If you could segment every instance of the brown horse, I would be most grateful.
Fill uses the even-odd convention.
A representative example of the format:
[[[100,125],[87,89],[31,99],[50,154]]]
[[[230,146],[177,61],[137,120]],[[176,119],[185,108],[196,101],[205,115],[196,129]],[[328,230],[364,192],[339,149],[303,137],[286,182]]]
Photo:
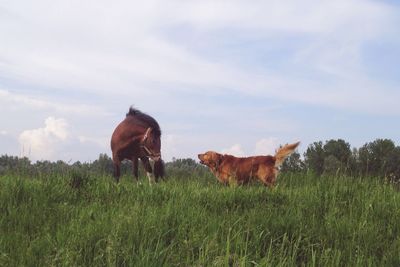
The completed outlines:
[[[164,165],[161,156],[161,131],[159,125],[155,119],[148,115],[138,110],[131,107],[126,115],[126,117],[115,129],[112,135],[111,142],[111,147],[114,166],[114,176],[117,182],[119,181],[121,160],[127,159],[132,161],[133,174],[138,180],[138,159],[140,158],[143,164],[150,182],[157,181],[159,177],[164,177]],[[154,161],[154,175],[153,175],[149,157]]]

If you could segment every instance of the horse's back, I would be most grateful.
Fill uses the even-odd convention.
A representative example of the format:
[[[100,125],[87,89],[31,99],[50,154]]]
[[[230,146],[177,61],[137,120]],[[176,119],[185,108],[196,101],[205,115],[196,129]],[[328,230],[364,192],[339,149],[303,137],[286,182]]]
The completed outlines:
[[[116,128],[115,128],[111,138],[111,149],[113,153],[120,149],[123,145],[127,143],[131,140],[136,136],[142,134],[144,127],[142,127],[136,123],[130,118],[128,117],[118,124]]]

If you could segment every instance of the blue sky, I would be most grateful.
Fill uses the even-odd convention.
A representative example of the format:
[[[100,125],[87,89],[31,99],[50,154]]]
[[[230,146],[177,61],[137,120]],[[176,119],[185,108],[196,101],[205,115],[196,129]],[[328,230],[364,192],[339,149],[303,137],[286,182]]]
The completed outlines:
[[[300,153],[313,141],[342,138],[356,148],[377,138],[390,138],[400,145],[400,106],[398,102],[400,98],[400,5],[395,1],[349,0],[323,1],[308,0],[300,1],[210,1],[152,0],[143,2],[135,1],[48,1],[31,2],[3,1],[0,5],[0,154],[27,156],[34,160],[92,161],[101,153],[110,154],[109,142],[113,129],[124,117],[131,104],[158,119],[163,131],[162,150],[164,159],[195,157],[198,153],[211,150],[238,155],[271,154],[279,144],[301,141]]]

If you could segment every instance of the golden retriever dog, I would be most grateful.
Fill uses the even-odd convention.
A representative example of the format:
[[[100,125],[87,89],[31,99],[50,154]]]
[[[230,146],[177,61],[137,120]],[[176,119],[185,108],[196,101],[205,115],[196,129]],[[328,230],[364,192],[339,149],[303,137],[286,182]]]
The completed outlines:
[[[301,143],[299,142],[293,144],[289,144],[279,148],[274,156],[269,156],[237,157],[230,155],[223,155],[213,151],[209,151],[203,154],[198,155],[201,164],[207,165],[221,183],[226,184],[235,183],[240,185],[248,183],[253,178],[258,178],[265,186],[274,187],[278,173],[279,167],[284,161],[298,146]]]

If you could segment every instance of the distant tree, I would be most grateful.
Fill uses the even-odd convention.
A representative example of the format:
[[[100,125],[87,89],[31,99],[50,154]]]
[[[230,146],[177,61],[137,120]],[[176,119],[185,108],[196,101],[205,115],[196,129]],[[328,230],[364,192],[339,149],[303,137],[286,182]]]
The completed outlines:
[[[82,164],[80,161],[77,161],[75,162],[71,165],[72,167],[77,169],[82,168],[83,165]]]
[[[350,148],[350,144],[341,139],[336,140],[332,139],[325,142],[323,147],[324,153],[324,171],[330,173],[343,173],[347,172],[350,168],[351,159],[352,155],[352,152]]]
[[[331,139],[325,143],[324,148],[323,146],[325,157],[330,156],[334,156],[339,162],[343,164],[347,167],[352,154],[352,152],[350,148],[350,144],[341,139],[336,139],[338,140]]]
[[[281,167],[281,172],[300,172],[305,170],[305,164],[301,159],[301,158],[300,154],[296,151],[290,155],[283,163]]]
[[[33,166],[35,170],[35,172],[39,175],[43,175],[52,174],[57,171],[53,162],[46,160],[42,160],[44,161],[37,161]]]
[[[174,158],[171,164],[169,165],[180,168],[190,167],[194,168],[198,167],[199,164],[194,160],[192,158],[176,159]]]
[[[348,166],[348,174],[352,176],[360,175],[359,166],[359,149],[355,148],[353,148],[352,151]]]
[[[31,167],[31,163],[29,159],[26,157],[20,157],[5,155],[4,155],[0,157],[0,175],[1,173],[12,172],[30,172]]]
[[[323,172],[324,160],[324,152],[322,140],[309,145],[304,155],[305,160],[304,161],[306,166],[308,170],[312,171],[320,176]]]
[[[109,174],[113,172],[113,164],[112,160],[107,154],[103,153],[102,152],[99,156],[99,158],[93,162],[92,161],[91,168],[94,173]]]
[[[388,164],[392,161],[391,157],[396,154],[395,149],[395,145],[393,141],[389,139],[376,139],[375,141],[367,143],[359,149],[358,158],[359,162],[359,166],[361,174],[366,175],[375,175],[386,176],[388,171]]]
[[[324,158],[324,173],[333,175],[336,174],[343,172],[343,164],[333,155],[328,155],[328,156]]]
[[[180,159],[176,159],[174,158],[172,162],[167,162],[165,165],[167,176],[173,177],[184,178],[196,177],[201,176],[199,177],[205,176],[209,174],[209,170],[205,167],[194,160],[190,158]]]
[[[364,144],[361,148],[350,150],[350,144],[341,139],[333,140],[321,141],[310,144],[304,154],[304,162],[298,152],[291,154],[281,167],[281,172],[288,172],[311,171],[319,175],[325,173],[330,174],[345,173],[349,175],[374,176],[385,178],[386,181],[395,182],[400,184],[400,147],[396,147],[393,141],[389,139],[376,139],[375,141]],[[106,154],[100,154],[97,160],[90,163],[82,163],[78,161],[71,165],[61,160],[54,162],[46,160],[42,161],[38,161],[32,164],[27,157],[21,158],[13,156],[4,155],[0,156],[0,176],[9,173],[15,173],[32,176],[51,175],[56,175],[67,172],[71,173],[90,174],[113,174],[113,163],[111,158]],[[209,181],[210,176],[213,176],[208,168],[200,164],[191,158],[177,159],[173,158],[172,162],[165,162],[165,169],[168,176],[180,178],[205,178],[204,181]],[[121,173],[131,175],[132,171],[132,165],[131,161],[123,161],[121,167]],[[139,163],[139,173],[144,174],[143,164]]]
[[[398,145],[397,147],[393,149],[389,156],[386,165],[387,163],[387,176],[390,182],[399,183],[400,183],[400,148]]]
[[[53,170],[59,172],[64,173],[68,171],[71,167],[65,162],[61,160],[56,161],[58,162],[53,163]]]

